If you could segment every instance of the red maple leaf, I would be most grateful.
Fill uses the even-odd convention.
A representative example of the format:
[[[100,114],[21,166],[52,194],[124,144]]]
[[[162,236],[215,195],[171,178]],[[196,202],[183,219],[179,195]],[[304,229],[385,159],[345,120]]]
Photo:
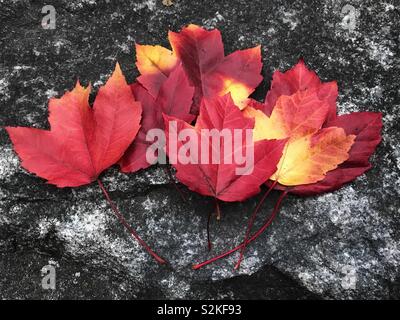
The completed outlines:
[[[302,59],[297,65],[285,73],[275,72],[273,82],[264,104],[258,103],[253,101],[251,105],[245,113],[252,107],[262,111],[269,117],[270,117],[280,97],[290,95],[290,97],[296,97],[302,92],[307,95],[313,95],[318,97],[321,101],[318,106],[308,105],[309,111],[303,107],[287,113],[285,127],[292,125],[297,116],[300,118],[308,113],[314,113],[321,109],[323,105],[328,105],[328,110],[324,120],[319,121],[321,131],[332,130],[328,128],[339,128],[343,129],[346,135],[354,135],[355,139],[348,153],[348,159],[332,170],[327,172],[324,179],[315,183],[307,184],[301,184],[288,187],[278,183],[275,187],[277,189],[300,195],[310,195],[333,191],[339,188],[344,184],[350,182],[372,167],[368,160],[381,140],[382,118],[381,113],[369,112],[357,112],[345,115],[336,116],[336,107],[337,87],[336,82],[321,83],[315,72],[308,70]],[[314,118],[305,119],[308,126]],[[275,104],[271,108],[271,103]],[[268,131],[265,126],[264,131]],[[272,181],[267,183],[271,185]]]
[[[279,97],[284,95],[289,96],[294,94],[298,91],[303,91],[308,89],[312,89],[316,90],[320,99],[326,102],[329,106],[329,110],[327,118],[331,119],[336,117],[336,101],[338,94],[338,89],[336,81],[326,82],[322,82],[315,72],[308,69],[302,58],[293,68],[283,73],[279,71],[275,71],[272,78],[271,87],[266,96],[264,104],[256,101],[252,100],[252,107],[263,111],[269,117]]]
[[[272,137],[289,138],[286,149],[279,165],[286,174],[290,173],[290,179],[285,180],[291,182],[286,185],[280,184],[282,176],[278,170],[274,177],[274,181],[267,181],[269,188],[260,201],[249,220],[249,224],[244,241],[236,247],[218,256],[196,265],[192,268],[197,269],[241,249],[241,254],[235,267],[239,268],[246,246],[257,238],[272,222],[278,211],[282,201],[288,193],[300,195],[314,195],[335,190],[359,176],[372,167],[369,160],[381,140],[382,118],[381,113],[369,112],[358,112],[340,116],[336,116],[336,101],[337,92],[331,88],[336,87],[336,83],[321,84],[315,73],[306,68],[302,60],[293,69],[285,73],[276,73],[271,90],[267,95],[265,104],[254,102],[244,112],[255,117],[256,124],[255,131],[259,138]],[[271,215],[260,229],[250,236],[250,232],[256,215],[264,201],[273,188],[283,191]],[[317,104],[313,103],[301,104],[298,97],[313,96],[321,101]],[[297,180],[316,181],[311,183],[297,184],[292,182]],[[322,147],[317,146],[325,135],[327,139]],[[315,161],[315,167],[307,166],[307,161]],[[320,118],[324,113],[318,112],[326,107],[325,118]],[[285,164],[285,156],[290,157],[289,162]],[[314,126],[317,119],[320,126]],[[260,113],[252,108],[264,111]],[[337,162],[341,156],[344,160]],[[317,175],[323,173],[322,178]]]
[[[166,149],[168,156],[175,159],[170,163],[177,169],[176,178],[190,189],[203,195],[211,196],[215,198],[217,216],[219,220],[220,214],[218,199],[225,201],[242,201],[260,192],[260,187],[275,171],[285,145],[286,140],[262,140],[254,143],[252,138],[248,141],[245,136],[247,129],[251,131],[254,127],[254,120],[245,118],[228,93],[226,96],[208,99],[201,105],[200,114],[194,127],[184,121],[171,116],[165,115]],[[194,156],[191,150],[186,151],[186,155],[191,161],[184,162],[170,152],[170,145],[174,143],[178,151],[185,148],[187,143],[175,138],[188,129],[194,134],[197,140],[197,144]],[[203,129],[216,130],[219,134],[229,132],[231,137],[235,137],[235,132],[240,132],[241,148],[238,148],[236,144],[231,148],[230,153],[226,154],[225,146],[234,141],[225,141],[224,137],[219,136],[219,140],[215,141],[213,136],[205,133]],[[236,154],[247,154],[248,149],[253,154],[253,164],[248,168],[244,169],[245,174],[237,174],[237,168],[241,166],[233,160]],[[209,227],[211,212],[208,217],[207,228],[208,248],[211,249]],[[219,161],[213,162],[213,157],[215,153],[219,156]],[[198,141],[207,141],[208,147],[203,147],[203,142]],[[170,122],[175,122],[176,127],[170,126]],[[203,154],[207,155],[204,162]]]
[[[248,98],[262,80],[261,71],[262,66],[260,46],[244,50],[239,50],[225,57],[221,34],[217,29],[209,31],[192,24],[177,33],[170,31],[169,38],[173,51],[160,46],[136,45],[137,66],[141,74],[137,79],[149,92],[153,97],[157,96],[158,90],[171,72],[181,62],[191,83],[196,88],[192,113],[197,115],[203,98],[211,98],[215,96],[222,96],[230,92],[236,105],[243,109],[247,104]]]
[[[118,64],[115,71],[104,87],[100,88],[92,109],[89,105],[88,99],[91,89],[82,87],[78,82],[73,90],[64,94],[60,99],[53,98],[49,102],[49,115],[50,131],[38,129],[19,127],[6,127],[8,132],[25,169],[47,180],[58,187],[76,187],[91,183],[106,169],[117,162],[122,156],[135,137],[139,129],[142,109],[140,103],[135,101],[130,89],[123,76]]]
[[[176,117],[190,123],[196,118],[190,113],[194,89],[190,84],[181,65],[178,65],[168,76],[162,84],[157,93],[156,99],[141,85],[136,83],[131,86],[135,98],[142,103],[143,109],[141,128],[137,137],[132,144],[127,150],[120,162],[122,172],[134,172],[148,167],[153,164],[147,161],[146,154],[147,149],[154,141],[147,141],[146,137],[148,130],[157,128],[164,129],[164,125],[162,113]]]
[[[141,75],[136,80],[145,88],[146,88],[151,96],[156,99],[159,91],[162,85],[166,80],[172,71],[181,63],[174,53],[170,50],[158,45],[153,46],[151,45],[145,45],[135,44],[136,54],[136,65]]]
[[[222,138],[217,152],[221,155],[220,163],[212,163],[212,159],[208,158],[207,164],[202,162],[185,164],[175,160],[173,164],[177,171],[176,177],[181,182],[186,185],[192,190],[201,194],[211,196],[224,201],[242,201],[258,193],[261,185],[276,171],[276,166],[281,156],[286,140],[262,140],[256,143],[245,140],[242,135],[242,154],[246,153],[247,148],[254,147],[254,165],[250,174],[237,175],[236,170],[239,165],[233,161],[225,161],[230,155],[224,155],[225,142]],[[170,157],[169,148],[171,137],[177,135],[184,129],[193,129],[199,140],[204,137],[201,129],[215,129],[219,132],[228,130],[233,136],[235,130],[241,129],[244,135],[245,130],[254,128],[254,120],[245,118],[228,93],[228,95],[208,100],[201,107],[200,114],[194,127],[187,123],[177,118],[164,115],[166,129],[167,153]],[[213,143],[212,137],[207,137],[209,149],[206,153],[211,157],[213,149],[218,148]],[[177,125],[176,129],[168,127],[171,121],[176,121]],[[178,140],[177,145],[178,150],[186,144]],[[199,142],[199,154],[204,153]],[[237,152],[233,147],[231,152]]]
[[[349,114],[341,115],[327,122],[323,128],[338,127],[343,128],[347,135],[355,135],[356,137],[352,146],[349,152],[349,158],[335,169],[328,172],[322,181],[312,184],[296,186],[287,190],[290,193],[307,196],[319,194],[336,190],[343,186],[343,185],[352,181],[372,167],[369,159],[382,139],[381,135],[382,125],[382,114],[375,112],[356,112]],[[277,186],[277,189],[282,189],[284,186]]]
[[[344,184],[352,181],[372,167],[369,160],[381,140],[382,118],[382,114],[375,112],[356,112],[338,116],[336,112],[337,85],[335,81],[324,83],[321,82],[315,72],[308,69],[302,59],[292,69],[284,73],[276,72],[273,79],[271,89],[267,94],[263,109],[259,103],[255,103],[251,106],[264,110],[262,111],[270,116],[280,96],[285,95],[293,96],[302,91],[306,91],[310,93],[316,92],[319,98],[324,104],[328,104],[329,108],[326,118],[321,127],[321,130],[334,127],[343,129],[346,135],[354,135],[355,139],[349,151],[349,156],[347,160],[340,164],[334,169],[327,172],[325,178],[317,183],[307,184],[301,184],[296,186],[290,187],[283,186],[278,183],[275,188],[281,190],[287,190],[287,192],[299,195],[313,195],[333,191],[340,188]],[[305,111],[300,109],[299,113]],[[269,186],[273,182],[268,182]]]
[[[92,108],[89,104],[90,87],[84,88],[78,82],[73,90],[66,93],[59,99],[52,98],[49,102],[49,115],[50,131],[32,128],[18,127],[6,127],[15,149],[22,161],[21,165],[28,171],[35,174],[60,188],[65,187],[76,187],[88,184],[97,180],[99,185],[120,221],[130,232],[161,264],[165,261],[156,255],[128,224],[109,197],[99,177],[102,172],[120,159],[139,131],[142,109],[141,104],[135,100],[118,64],[113,74],[104,86],[100,88]]]

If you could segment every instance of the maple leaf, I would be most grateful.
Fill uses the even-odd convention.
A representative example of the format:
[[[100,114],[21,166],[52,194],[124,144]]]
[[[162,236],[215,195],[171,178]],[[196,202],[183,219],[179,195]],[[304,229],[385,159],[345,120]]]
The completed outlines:
[[[313,86],[307,89],[298,91],[290,96],[282,95],[278,98],[270,116],[251,107],[247,107],[243,112],[246,117],[255,118],[255,142],[259,139],[288,139],[286,146],[275,173],[270,179],[274,181],[260,203],[262,203],[271,190],[278,184],[286,186],[293,186],[311,184],[324,180],[327,172],[333,170],[349,158],[349,151],[355,140],[355,135],[347,135],[343,129],[336,127],[322,128],[333,107],[327,101],[321,100],[320,91]],[[239,268],[250,236],[250,232],[260,207],[258,206],[249,220],[247,230],[240,256],[235,268]],[[292,76],[297,80],[297,72]]]
[[[246,143],[242,140],[243,154],[250,147],[254,147],[254,165],[251,174],[236,175],[236,170],[238,166],[235,162],[224,161],[232,155],[224,155],[225,148],[224,143],[220,144],[218,152],[223,156],[220,163],[212,163],[212,161],[186,164],[176,160],[172,163],[177,171],[176,178],[192,190],[201,194],[210,196],[225,201],[242,201],[258,193],[261,185],[276,171],[276,166],[281,156],[286,140],[261,140],[254,144],[252,139]],[[230,95],[207,100],[201,107],[200,114],[194,127],[179,119],[164,115],[166,130],[167,150],[168,156],[173,157],[169,152],[170,137],[177,135],[184,129],[193,129],[199,139],[204,138],[203,129],[216,129],[220,132],[227,130],[233,134],[235,129],[242,129],[242,133],[247,129],[253,129],[255,122],[251,119],[246,119],[234,103]],[[209,144],[208,156],[211,156],[216,147],[211,137],[207,137]],[[171,129],[169,125],[170,121],[177,121],[177,129]],[[177,141],[178,150],[185,144],[181,141]],[[200,154],[206,151],[201,149],[201,144],[198,144]]]
[[[336,83],[326,84],[321,84],[315,73],[306,68],[302,60],[297,66],[287,73],[276,73],[271,90],[267,95],[266,102],[262,104],[253,100],[243,112],[245,116],[256,119],[254,131],[255,140],[267,138],[287,138],[288,142],[286,146],[276,172],[267,183],[269,188],[260,201],[250,218],[244,240],[240,245],[213,258],[193,266],[195,270],[235,252],[241,250],[240,256],[235,268],[239,268],[247,245],[259,237],[272,222],[278,213],[281,203],[288,193],[306,196],[332,191],[353,180],[372,167],[369,160],[381,140],[382,118],[381,113],[367,112],[358,112],[345,115],[337,116],[335,102],[337,94]],[[250,232],[256,216],[269,193],[274,188],[282,191],[271,215],[265,221],[263,226],[250,237]]]
[[[282,96],[278,99],[270,117],[266,116],[262,111],[248,108],[243,112],[247,116],[256,118],[255,141],[262,139],[289,139],[275,175],[270,178],[277,181],[281,184],[289,186],[314,183],[324,179],[327,172],[334,169],[349,157],[348,153],[354,141],[355,135],[346,135],[343,129],[334,127],[321,130],[329,111],[329,105],[319,98],[317,91],[311,89],[304,91],[299,91],[291,96]]]
[[[284,95],[289,96],[299,91],[314,89],[318,93],[318,97],[329,105],[329,110],[327,116],[328,119],[332,119],[336,117],[336,102],[338,94],[338,89],[336,81],[326,82],[322,82],[315,72],[307,68],[302,58],[300,61],[291,69],[283,73],[279,71],[275,71],[272,78],[271,87],[266,96],[264,103],[260,103],[253,100],[252,103],[252,107],[263,111],[269,117],[279,98]]]
[[[181,65],[178,65],[168,76],[162,84],[157,93],[156,99],[141,85],[136,83],[132,85],[132,91],[136,99],[142,103],[143,109],[143,114],[142,125],[137,137],[132,144],[127,150],[120,162],[122,172],[134,172],[148,167],[153,164],[147,161],[146,154],[147,149],[154,141],[147,141],[146,137],[148,130],[157,128],[164,129],[164,122],[162,117],[162,113],[176,117],[190,123],[196,118],[190,112],[194,92],[194,88],[190,84]]]
[[[136,60],[137,58],[136,66],[141,74],[136,80],[145,87],[153,98],[157,98],[161,86],[167,79],[171,72],[181,63],[173,52],[161,46],[142,45],[136,44]]]
[[[290,100],[300,92],[290,97],[281,96],[270,118],[260,111],[250,108],[243,112],[248,116],[254,116],[256,120],[255,132],[256,140],[262,138],[276,138],[289,137],[289,141],[283,156],[278,166],[281,170],[278,178],[276,174],[272,179],[277,179],[279,183],[275,188],[283,190],[290,186],[287,192],[299,195],[312,195],[336,190],[346,183],[350,182],[371,168],[369,160],[381,140],[382,118],[381,113],[369,112],[359,112],[338,116],[330,120],[320,118],[321,129],[313,134],[308,134],[297,136],[289,131],[285,134],[279,133],[279,129],[273,132],[269,131],[272,127],[271,123],[277,127],[281,126],[282,131],[293,123],[290,119],[285,122],[273,121],[274,112],[281,110],[279,101]],[[319,145],[324,136],[329,143],[324,145],[324,149],[320,149]],[[288,116],[295,118],[300,112],[293,112]],[[312,110],[316,112],[324,107],[320,106]]]
[[[14,145],[14,149],[22,161],[21,165],[28,171],[35,174],[60,188],[67,187],[76,187],[88,184],[96,180],[119,220],[137,241],[160,263],[166,262],[154,253],[129,225],[110,198],[103,184],[98,178],[101,173],[120,159],[137,134],[140,127],[142,108],[140,102],[136,102],[130,88],[126,81],[118,64],[110,78],[104,86],[100,88],[92,108],[89,103],[90,86],[86,88],[82,87],[78,81],[74,89],[66,93],[59,99],[54,98],[49,101],[49,115],[50,131],[32,128],[18,127],[5,127]]]
[[[76,187],[91,183],[106,169],[117,162],[122,156],[135,137],[139,129],[142,109],[140,103],[135,100],[118,64],[115,71],[104,87],[100,88],[92,109],[89,105],[88,100],[91,88],[83,88],[78,81],[73,90],[66,93],[59,99],[54,98],[49,101],[49,115],[50,131],[32,128],[16,127],[10,127],[6,128],[25,169],[47,180],[51,184],[61,187]]]
[[[249,49],[237,51],[225,57],[221,34],[217,29],[208,31],[198,26],[191,24],[177,33],[170,31],[169,38],[173,51],[157,46],[137,46],[137,64],[141,75],[137,80],[155,97],[162,82],[177,65],[180,60],[195,90],[195,96],[192,113],[196,115],[204,98],[211,98],[215,96],[221,96],[230,93],[236,105],[243,109],[246,105],[249,96],[263,79],[260,74],[262,66],[260,46]]]
[[[271,89],[268,93],[263,109],[262,104],[254,102],[244,111],[245,115],[255,118],[255,140],[265,138],[290,138],[285,150],[286,156],[280,162],[279,167],[293,165],[290,161],[301,163],[300,168],[292,167],[292,174],[297,175],[302,172],[303,179],[291,182],[284,179],[284,169],[275,188],[282,190],[289,186],[288,192],[300,195],[309,195],[336,190],[346,183],[351,181],[372,167],[368,160],[381,140],[382,118],[381,113],[367,112],[360,112],[337,116],[336,109],[337,86],[335,82],[322,83],[314,72],[308,69],[302,59],[295,67],[284,73],[276,72],[273,79]],[[324,149],[326,158],[319,159],[318,163],[311,164],[316,155],[313,151],[317,149],[315,136],[320,140],[327,132],[331,137],[333,132],[337,132],[334,139],[329,139],[331,146]],[[308,157],[308,162],[303,160],[306,152],[314,157]],[[328,149],[333,150],[334,154],[329,157]],[[320,174],[314,175],[316,169]],[[294,126],[296,130],[290,130]],[[307,172],[307,178],[303,176]],[[312,104],[310,98],[314,100]]]
[[[323,126],[327,128],[334,127],[342,128],[347,135],[355,135],[354,143],[350,149],[348,159],[342,163],[335,169],[328,172],[323,180],[313,184],[296,186],[288,192],[299,195],[313,195],[333,191],[340,188],[344,184],[352,181],[364,173],[372,167],[369,159],[381,141],[382,119],[382,114],[374,112],[356,112],[354,113],[342,115],[328,122]]]
[[[235,268],[239,268],[244,255],[244,251],[248,243],[256,239],[272,221],[275,216],[284,197],[289,193],[300,195],[312,195],[335,190],[339,188],[344,184],[350,182],[370,168],[369,158],[381,140],[382,117],[380,113],[366,112],[354,113],[340,116],[326,120],[329,115],[329,104],[318,102],[318,92],[312,88],[305,91],[299,91],[291,96],[280,96],[269,118],[259,110],[250,107],[243,112],[248,116],[256,118],[256,126],[257,138],[281,138],[285,137],[289,139],[282,157],[278,165],[278,171],[270,178],[275,182],[268,182],[269,188],[250,218],[245,238],[242,244],[230,251],[242,250]],[[263,202],[273,188],[280,189],[282,193],[275,207],[271,216],[260,229],[250,239],[250,232],[256,216]],[[314,103],[303,104],[304,99],[298,99],[313,95]],[[198,268],[210,262],[207,261],[194,267]],[[213,260],[223,257],[225,253]]]

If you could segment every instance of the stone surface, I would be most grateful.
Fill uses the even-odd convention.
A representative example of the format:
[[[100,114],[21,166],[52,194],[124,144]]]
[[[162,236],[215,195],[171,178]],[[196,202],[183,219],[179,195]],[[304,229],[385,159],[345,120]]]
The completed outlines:
[[[182,203],[161,167],[154,167],[136,174],[122,175],[115,167],[106,172],[103,179],[114,200],[145,240],[170,261],[170,267],[159,267],[119,225],[96,184],[76,189],[57,189],[21,169],[4,129],[0,129],[0,298],[80,299],[97,298],[220,298],[277,299],[400,298],[400,206],[399,60],[400,1],[289,1],[235,0],[213,1],[174,1],[174,5],[167,7],[157,0],[137,1],[51,0],[57,12],[55,30],[44,30],[41,25],[43,3],[39,1],[0,0],[0,58],[0,125],[17,125],[47,128],[47,99],[72,88],[77,78],[86,84],[90,81],[96,90],[109,76],[116,61],[120,62],[129,82],[138,75],[134,65],[134,43],[167,45],[167,29],[178,30],[189,22],[222,30],[226,52],[262,44],[265,80],[254,96],[261,100],[270,84],[272,71],[289,69],[301,56],[325,80],[338,80],[340,94],[338,105],[340,113],[369,110],[382,112],[384,121],[383,141],[373,158],[374,169],[335,193],[306,198],[289,197],[275,222],[259,240],[250,246],[240,272],[233,271],[235,255],[198,271],[191,271],[191,264],[208,258],[205,241],[205,226],[208,212],[213,210],[213,200],[186,191],[189,202]],[[259,197],[244,202],[222,205],[223,219],[211,225],[215,253],[231,247],[242,239],[247,218]],[[56,266],[57,288],[52,292],[41,289],[41,268],[49,264]],[[347,4],[356,9],[354,31],[343,20]],[[277,192],[266,202],[260,217],[268,215],[277,197]]]

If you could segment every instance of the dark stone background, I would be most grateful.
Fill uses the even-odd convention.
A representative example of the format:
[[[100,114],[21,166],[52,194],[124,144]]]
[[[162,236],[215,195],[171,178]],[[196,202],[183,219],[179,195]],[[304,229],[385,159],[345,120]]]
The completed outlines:
[[[182,203],[161,168],[155,167],[137,174],[123,175],[115,167],[106,172],[103,179],[121,210],[149,243],[172,263],[170,269],[156,265],[119,225],[96,184],[76,189],[56,189],[21,169],[4,129],[0,129],[0,298],[36,298],[40,299],[81,298],[197,298],[299,299],[308,298],[338,299],[343,298],[400,298],[400,238],[399,191],[400,187],[399,118],[400,107],[399,94],[400,61],[399,57],[400,1],[351,0],[297,1],[228,0],[220,1],[176,1],[172,7],[164,7],[161,0],[133,1],[59,0],[45,1],[57,9],[56,30],[44,30],[41,26],[43,1],[0,0],[0,125],[17,125],[47,128],[47,100],[73,87],[77,77],[85,84],[91,82],[96,90],[109,76],[116,61],[120,62],[129,82],[138,75],[134,63],[134,43],[167,45],[167,29],[177,31],[186,24],[194,23],[208,27],[218,27],[222,32],[227,52],[262,44],[265,81],[254,95],[261,100],[269,86],[272,72],[289,68],[301,57],[325,80],[338,80],[340,94],[338,104],[340,113],[369,110],[382,112],[384,121],[383,141],[373,158],[374,168],[356,181],[336,192],[318,197],[302,198],[291,197],[285,201],[280,215],[271,227],[249,250],[240,272],[233,272],[234,256],[196,272],[190,269],[191,264],[207,257],[204,240],[207,215],[214,205],[210,199],[188,192],[189,203]],[[241,203],[222,205],[223,217],[220,223],[211,223],[216,253],[242,240],[246,220],[258,198]],[[41,289],[41,268],[48,264],[55,265],[57,273],[57,288],[53,292]],[[358,10],[354,32],[344,29],[342,9],[347,3]],[[273,194],[260,216],[268,214],[278,194]]]

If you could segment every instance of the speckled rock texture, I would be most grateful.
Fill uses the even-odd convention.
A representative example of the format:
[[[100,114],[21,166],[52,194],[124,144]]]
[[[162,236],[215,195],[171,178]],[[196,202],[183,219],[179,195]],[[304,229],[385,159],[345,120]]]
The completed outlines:
[[[121,174],[116,167],[107,171],[102,178],[118,206],[147,242],[171,262],[169,267],[158,266],[118,223],[96,184],[74,189],[58,189],[21,169],[6,132],[0,128],[0,299],[89,299],[100,298],[123,299],[235,298],[260,299],[363,299],[400,298],[400,133],[399,66],[400,2],[396,0],[378,1],[373,0],[273,1],[254,0],[192,1],[178,0],[168,7],[160,0],[134,1],[59,0],[45,1],[56,8],[56,29],[47,31],[41,27],[43,1],[0,0],[0,126],[13,125],[47,128],[47,98],[61,95],[73,86],[78,77],[85,84],[91,82],[96,90],[108,78],[117,59],[130,82],[136,78],[134,43],[167,45],[167,29],[176,30],[189,23],[220,28],[227,52],[262,44],[265,80],[253,96],[261,100],[268,89],[273,70],[288,70],[301,56],[325,81],[337,79],[339,86],[338,108],[340,113],[369,110],[382,112],[384,123],[383,140],[372,160],[374,168],[352,183],[333,193],[308,198],[288,197],[276,221],[248,250],[240,272],[233,270],[235,255],[198,271],[191,271],[191,265],[242,241],[247,218],[261,196],[240,203],[222,204],[222,221],[211,223],[214,251],[208,254],[205,241],[207,215],[213,209],[213,200],[193,193],[184,188],[189,201],[183,203],[160,166],[130,175]],[[41,289],[42,267],[49,264],[56,266],[56,290]],[[269,213],[279,194],[274,192],[263,208],[258,226]],[[355,9],[354,24],[346,23],[346,4]]]

